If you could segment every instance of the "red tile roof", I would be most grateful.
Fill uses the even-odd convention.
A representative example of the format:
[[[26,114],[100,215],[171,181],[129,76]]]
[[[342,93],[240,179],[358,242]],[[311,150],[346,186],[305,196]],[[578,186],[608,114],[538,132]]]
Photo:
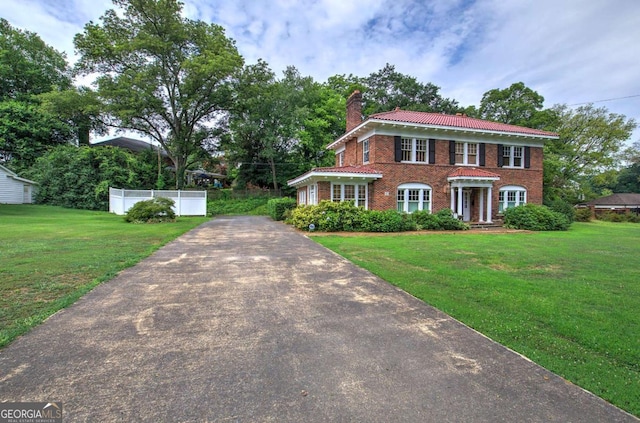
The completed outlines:
[[[475,168],[470,168],[460,167],[448,175],[449,178],[496,178],[500,179],[500,175],[487,171]]]
[[[491,131],[531,135],[556,137],[557,134],[550,132],[518,126],[488,121],[469,117],[462,115],[449,115],[437,113],[410,111],[397,109],[393,111],[374,114],[368,117],[372,119],[394,121],[411,123],[432,125],[457,128],[463,128],[476,130]]]

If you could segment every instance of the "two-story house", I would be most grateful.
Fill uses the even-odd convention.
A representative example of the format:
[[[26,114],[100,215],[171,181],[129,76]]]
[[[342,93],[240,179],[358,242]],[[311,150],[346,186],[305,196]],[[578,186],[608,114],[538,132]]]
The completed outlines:
[[[526,203],[542,204],[543,195],[543,146],[545,141],[558,138],[557,134],[523,127],[493,122],[457,115],[396,110],[372,115],[362,122],[362,95],[356,90],[348,99],[346,132],[326,148],[335,151],[335,167],[316,168],[288,182],[290,186],[296,187],[298,204],[316,204],[321,200],[344,201],[353,200],[357,205],[376,210],[395,209],[410,213],[416,210],[427,210],[434,212],[449,207],[462,221],[490,223],[507,208]]]

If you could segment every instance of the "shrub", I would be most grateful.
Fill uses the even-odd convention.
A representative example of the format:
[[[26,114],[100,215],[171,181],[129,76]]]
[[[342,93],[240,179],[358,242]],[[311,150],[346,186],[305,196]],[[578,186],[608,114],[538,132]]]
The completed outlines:
[[[264,208],[269,198],[263,197],[262,198],[228,199],[220,199],[208,201],[207,206],[207,212],[209,216],[222,215],[236,215],[259,214],[268,214]]]
[[[395,210],[386,210],[382,211],[376,210],[362,210],[360,217],[360,225],[361,231],[368,232],[395,232],[412,231],[418,229],[415,221],[410,215],[399,212]]]
[[[128,222],[137,223],[150,223],[174,221],[175,219],[175,214],[172,208],[175,203],[172,199],[162,197],[158,197],[152,199],[138,202],[131,207],[127,212],[124,219]]]
[[[625,213],[617,213],[612,211],[608,211],[596,216],[600,220],[618,223],[623,222],[636,223],[640,223],[640,216],[634,213],[627,212]]]
[[[564,200],[560,199],[556,199],[550,204],[549,208],[554,211],[562,214],[566,216],[571,224],[576,218],[576,213],[575,209],[572,204]]]
[[[504,221],[505,227],[516,229],[539,231],[568,230],[570,224],[568,218],[563,214],[556,212],[545,206],[533,204],[527,204],[510,208],[504,211]]]
[[[287,196],[282,198],[273,198],[267,201],[267,205],[268,215],[274,220],[279,221],[284,220],[286,212],[296,207],[296,200]]]
[[[592,215],[591,209],[589,208],[580,208],[575,211],[575,221],[582,222],[587,222],[591,221]]]
[[[450,209],[443,209],[434,214],[427,211],[416,211],[410,216],[415,220],[418,229],[425,230],[465,230],[469,229],[469,225],[466,224],[458,219],[454,218]]]

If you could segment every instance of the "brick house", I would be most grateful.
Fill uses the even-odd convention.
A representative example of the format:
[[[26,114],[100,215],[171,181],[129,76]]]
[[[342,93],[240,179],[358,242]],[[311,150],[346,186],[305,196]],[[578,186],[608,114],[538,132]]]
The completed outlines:
[[[506,208],[526,203],[543,204],[543,146],[545,141],[558,138],[557,134],[544,131],[493,122],[457,115],[396,110],[372,115],[362,122],[362,96],[356,91],[348,98],[346,132],[326,148],[335,151],[335,167],[317,168],[287,182],[291,186],[296,187],[298,204],[316,204],[323,200],[342,201],[353,200],[357,205],[376,210],[394,209],[410,213],[416,210],[427,210],[434,212],[448,207],[465,222],[492,223]]]

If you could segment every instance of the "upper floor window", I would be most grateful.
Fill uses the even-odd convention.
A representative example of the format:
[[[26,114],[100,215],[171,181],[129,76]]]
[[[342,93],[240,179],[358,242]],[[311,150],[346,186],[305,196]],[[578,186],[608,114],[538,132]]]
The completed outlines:
[[[402,150],[402,161],[409,162],[428,163],[428,142],[426,139],[408,138],[402,138],[401,144]]]
[[[460,165],[479,165],[478,143],[455,142],[455,164]]]
[[[519,146],[503,146],[503,154],[502,152],[503,160],[503,166],[520,168],[524,167],[524,163],[523,156],[524,151],[523,147]]]
[[[520,186],[506,186],[499,189],[499,212],[501,213],[508,208],[512,207],[516,207],[520,205],[526,204],[527,196],[527,192],[525,188]]]
[[[398,186],[397,193],[397,211],[411,213],[418,210],[426,210],[431,211],[431,186],[424,184],[411,183]]]
[[[345,151],[343,150],[338,153],[338,166],[340,167],[344,167]]]
[[[368,163],[369,161],[369,139],[367,139],[362,142],[363,148],[363,163]]]

